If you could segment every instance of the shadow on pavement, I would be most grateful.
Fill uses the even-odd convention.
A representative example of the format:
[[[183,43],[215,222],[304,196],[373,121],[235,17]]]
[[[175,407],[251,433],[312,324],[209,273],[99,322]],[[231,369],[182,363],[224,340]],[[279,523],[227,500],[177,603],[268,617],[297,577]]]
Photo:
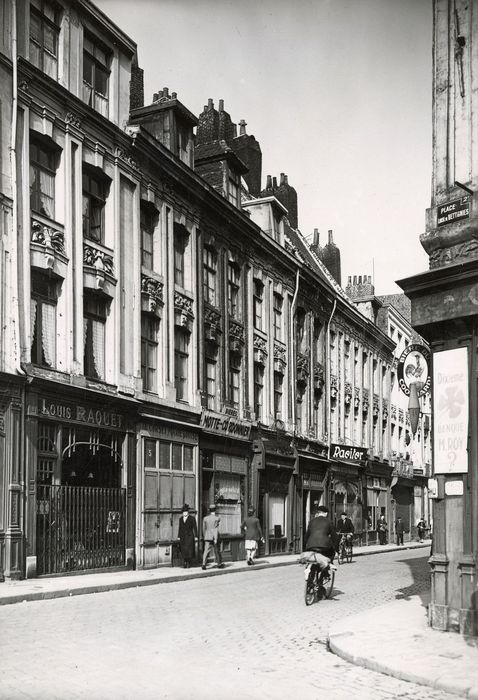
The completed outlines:
[[[429,591],[431,586],[431,576],[428,564],[428,555],[418,558],[397,560],[397,563],[408,565],[412,575],[413,583],[408,586],[398,589],[395,598],[408,600],[413,596],[419,596],[424,607],[427,607],[429,595]],[[428,584],[425,589],[423,584]]]

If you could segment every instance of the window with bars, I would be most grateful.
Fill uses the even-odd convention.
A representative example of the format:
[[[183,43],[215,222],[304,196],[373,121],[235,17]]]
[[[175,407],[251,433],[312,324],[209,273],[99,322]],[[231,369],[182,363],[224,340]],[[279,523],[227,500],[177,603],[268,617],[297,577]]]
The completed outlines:
[[[56,4],[45,0],[31,0],[30,5],[30,21],[29,54],[30,61],[41,70],[55,80],[58,78],[58,48],[60,28],[60,10]]]
[[[54,219],[55,213],[55,178],[57,163],[57,152],[34,140],[30,144],[30,206],[32,211],[39,213],[49,218]]]
[[[32,271],[31,278],[31,362],[37,365],[49,367],[55,367],[56,363],[56,311],[58,291],[57,284],[46,274],[36,271]]]
[[[207,409],[215,409],[216,403],[216,393],[217,379],[216,375],[217,371],[217,365],[216,361],[208,358],[206,360],[206,387]]]
[[[254,327],[258,330],[263,330],[263,303],[264,287],[263,283],[259,280],[255,279],[253,285],[253,319]]]
[[[104,211],[106,200],[107,188],[106,181],[84,167],[82,178],[83,226],[83,234],[85,238],[100,243],[104,243]]]
[[[283,385],[283,377],[282,373],[275,371],[274,374],[274,416],[276,419],[281,417],[282,413],[282,407]]]
[[[264,366],[259,363],[254,363],[254,411],[256,420],[260,420],[262,416],[263,395],[264,381]]]
[[[212,248],[208,247],[204,247],[203,252],[203,286],[204,300],[212,305],[216,305],[217,301],[216,297],[217,285],[217,252]]]
[[[37,449],[37,464],[36,475],[37,483],[44,485],[52,485],[54,481],[56,465],[58,457],[57,440],[57,429],[55,425],[39,421],[38,424]]]
[[[176,399],[182,401],[187,401],[188,395],[188,370],[189,348],[189,334],[185,329],[179,328],[175,328],[175,377]]]
[[[107,311],[107,302],[97,295],[91,294],[85,294],[84,301],[84,372],[85,376],[95,379],[103,380],[105,377],[105,338]]]
[[[240,278],[240,268],[236,263],[230,262],[228,264],[228,312],[231,317],[239,317],[240,313],[239,302]]]
[[[183,288],[185,287],[185,253],[188,239],[183,230],[183,229],[175,225],[174,228],[174,280],[175,284]]]
[[[104,116],[108,117],[108,105],[109,101],[108,94],[110,70],[109,71],[110,56],[110,52],[93,36],[85,32],[84,36],[83,51],[83,101]]]
[[[282,318],[283,302],[283,298],[279,293],[274,293],[273,298],[273,323],[274,339],[278,340],[282,340]]]
[[[157,319],[147,314],[142,314],[141,319],[141,374],[144,391],[151,392],[156,391],[158,340],[157,336],[158,334],[159,323]]]
[[[141,247],[141,263],[143,267],[149,270],[154,270],[154,233],[157,215],[153,207],[141,206],[140,213]]]

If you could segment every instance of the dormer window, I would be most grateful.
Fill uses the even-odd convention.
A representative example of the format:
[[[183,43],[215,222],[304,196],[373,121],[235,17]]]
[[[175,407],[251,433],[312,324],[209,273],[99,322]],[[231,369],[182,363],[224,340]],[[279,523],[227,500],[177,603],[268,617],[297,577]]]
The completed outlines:
[[[85,33],[84,38],[83,65],[83,101],[104,116],[108,117],[108,91],[110,71],[109,68],[109,55],[106,49],[98,43],[96,39],[90,35]]]
[[[235,206],[239,208],[240,198],[240,179],[238,175],[230,170],[229,171],[228,196],[229,201]]]
[[[31,0],[30,7],[30,49],[29,56],[32,63],[49,76],[56,80],[58,76],[58,45],[60,13],[56,5],[46,0]]]

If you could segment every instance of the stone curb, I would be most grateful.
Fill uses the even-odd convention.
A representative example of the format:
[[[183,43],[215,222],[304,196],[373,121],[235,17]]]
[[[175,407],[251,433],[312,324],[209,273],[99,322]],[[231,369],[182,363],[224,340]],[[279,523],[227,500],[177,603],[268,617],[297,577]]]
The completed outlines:
[[[274,562],[265,562],[261,564],[259,559],[254,567],[243,566],[236,568],[214,569],[185,574],[174,574],[161,577],[104,583],[100,582],[79,587],[70,587],[65,584],[65,588],[50,590],[21,593],[3,596],[0,583],[0,606],[40,600],[44,600],[106,592],[110,591],[184,581],[194,580],[200,578],[255,571],[298,564],[297,555],[290,555],[290,560]],[[369,551],[360,550],[354,553],[354,558],[358,557],[391,552],[424,548],[429,547],[430,543],[410,543],[401,547],[395,546],[384,549]]]

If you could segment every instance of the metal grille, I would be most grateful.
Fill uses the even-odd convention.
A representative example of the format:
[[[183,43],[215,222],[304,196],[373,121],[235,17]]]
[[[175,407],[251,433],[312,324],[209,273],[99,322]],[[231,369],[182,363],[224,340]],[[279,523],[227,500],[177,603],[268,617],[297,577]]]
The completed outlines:
[[[51,574],[102,568],[124,565],[125,561],[125,489],[113,488],[37,485],[37,566],[38,574]]]

